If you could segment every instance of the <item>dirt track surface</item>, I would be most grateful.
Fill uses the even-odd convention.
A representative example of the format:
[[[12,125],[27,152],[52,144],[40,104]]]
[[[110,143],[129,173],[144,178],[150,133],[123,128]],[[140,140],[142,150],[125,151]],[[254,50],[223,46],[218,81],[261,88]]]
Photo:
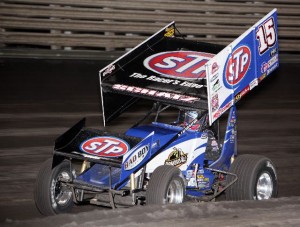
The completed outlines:
[[[97,218],[94,223],[99,224],[102,216],[105,222],[100,225],[108,225],[113,217],[117,214],[123,217],[128,215],[129,221],[125,222],[122,218],[117,220],[126,226],[132,226],[130,220],[139,217],[140,221],[134,225],[139,225],[144,219],[138,216],[129,216],[139,212],[141,208],[134,208],[133,212],[104,210],[90,206],[76,207],[73,212],[77,215],[49,217],[45,219],[38,213],[34,205],[33,196],[33,187],[36,175],[42,162],[51,157],[54,139],[83,117],[87,117],[87,125],[91,127],[102,128],[99,93],[98,72],[107,62],[85,61],[35,60],[8,60],[0,59],[0,73],[1,77],[0,92],[0,222],[4,221],[8,225],[32,226],[35,222],[42,226],[52,226],[63,225],[62,219],[68,220],[69,226],[81,225],[80,216],[86,223],[89,218]],[[277,169],[279,185],[279,200],[261,203],[253,202],[221,202],[210,204],[185,204],[166,208],[160,207],[154,209],[143,207],[144,211],[149,217],[156,209],[165,215],[157,219],[145,219],[145,226],[155,225],[159,221],[161,226],[181,225],[190,218],[195,221],[198,213],[200,219],[208,216],[212,218],[207,220],[208,226],[225,225],[245,226],[242,222],[250,223],[257,218],[256,226],[281,226],[285,225],[300,226],[299,214],[300,188],[299,178],[300,168],[300,76],[300,64],[281,64],[279,69],[238,103],[238,126],[239,154],[251,153],[264,155],[272,159]],[[106,129],[109,131],[123,131],[132,124],[143,111],[143,106],[123,115]],[[91,211],[87,213],[77,214],[83,211]],[[40,218],[33,222],[32,218]],[[217,218],[213,214],[220,214]],[[28,220],[19,222],[14,220]],[[251,211],[251,216],[247,215]]]
[[[204,203],[192,203],[190,202],[178,205],[156,206],[145,206],[142,210],[139,206],[128,209],[110,210],[94,210],[77,214],[65,214],[53,217],[49,217],[42,219],[19,221],[7,221],[5,226],[35,227],[62,226],[66,227],[83,226],[100,226],[147,227],[160,226],[164,227],[185,226],[199,227],[200,226],[212,227],[221,226],[251,227],[266,226],[278,227],[287,226],[299,226],[300,220],[300,197],[286,198],[275,199],[271,201],[258,201],[226,202]]]

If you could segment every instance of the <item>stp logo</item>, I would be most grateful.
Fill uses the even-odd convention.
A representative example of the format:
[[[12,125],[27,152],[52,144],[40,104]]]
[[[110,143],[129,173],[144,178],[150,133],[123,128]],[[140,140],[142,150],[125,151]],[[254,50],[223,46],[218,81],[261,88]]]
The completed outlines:
[[[80,149],[84,152],[93,155],[105,157],[118,157],[124,155],[129,149],[129,145],[124,141],[118,138],[114,137],[95,137],[88,140],[87,140],[81,144]]]
[[[191,80],[202,79],[206,77],[205,70],[205,63],[209,60],[215,55],[212,54],[199,52],[189,51],[171,51],[169,52],[163,52],[155,54],[150,56],[144,60],[144,66],[148,69],[154,72],[166,77],[179,79],[186,80]]]
[[[251,60],[251,53],[250,49],[246,46],[241,46],[235,50],[232,54],[232,57],[228,57],[227,64],[225,68],[226,71],[225,74],[226,81],[228,85],[233,86],[237,84],[243,79],[247,72],[249,68]]]

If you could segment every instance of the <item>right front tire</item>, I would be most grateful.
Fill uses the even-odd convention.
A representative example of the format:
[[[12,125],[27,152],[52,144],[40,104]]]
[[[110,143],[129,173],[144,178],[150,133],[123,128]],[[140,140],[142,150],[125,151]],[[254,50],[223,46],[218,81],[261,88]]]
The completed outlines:
[[[181,172],[179,168],[169,165],[163,165],[156,168],[152,174],[147,188],[146,195],[146,203],[150,205],[151,204],[167,204],[171,203],[178,204],[183,202],[185,195],[185,185],[183,180],[181,176],[180,177]]]
[[[44,215],[52,215],[69,211],[74,205],[73,200],[73,195],[72,190],[59,180],[63,179],[65,181],[72,179],[72,174],[70,170],[70,163],[66,160],[56,166],[52,170],[52,159],[48,159],[43,165],[40,170],[37,177],[34,194],[34,198],[36,206],[40,213]]]

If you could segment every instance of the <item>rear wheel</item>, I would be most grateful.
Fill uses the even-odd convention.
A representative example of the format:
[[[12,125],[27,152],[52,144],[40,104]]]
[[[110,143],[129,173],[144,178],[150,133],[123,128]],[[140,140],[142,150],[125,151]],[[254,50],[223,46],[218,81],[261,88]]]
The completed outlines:
[[[181,172],[178,168],[168,165],[163,165],[155,169],[151,176],[147,189],[146,196],[146,200],[147,204],[167,204],[171,203],[178,204],[183,202],[185,194],[185,185],[182,177],[180,176]]]
[[[64,183],[61,181],[71,181],[72,177],[70,169],[70,164],[68,161],[64,161],[52,169],[52,159],[48,159],[43,165],[38,174],[35,188],[34,197],[36,206],[40,212],[45,215],[52,215],[69,211],[72,207],[74,205],[73,200],[73,194],[71,189]]]
[[[237,157],[235,161],[232,164],[229,171],[230,172],[237,174],[238,178],[237,182],[236,182],[225,191],[226,199],[231,200],[261,200],[270,199],[276,197],[278,191],[276,171],[273,164],[270,159],[263,156],[257,155],[242,155]],[[229,182],[233,180],[233,176],[228,176],[227,181]]]

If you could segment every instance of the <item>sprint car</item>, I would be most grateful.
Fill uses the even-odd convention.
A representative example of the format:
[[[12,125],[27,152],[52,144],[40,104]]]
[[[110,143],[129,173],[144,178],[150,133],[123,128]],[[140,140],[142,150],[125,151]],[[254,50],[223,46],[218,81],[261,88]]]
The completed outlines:
[[[277,11],[274,9],[239,37],[227,46],[205,43],[183,38],[178,31],[173,21],[146,40],[101,70],[99,74],[103,121],[104,125],[113,120],[140,100],[148,100],[153,105],[146,114],[124,133],[113,133],[85,126],[85,119],[81,120],[58,138],[55,142],[53,157],[45,162],[38,173],[34,195],[37,208],[43,215],[51,215],[69,211],[73,205],[87,203],[115,208],[119,207],[139,205],[181,203],[190,198],[202,201],[211,201],[224,193],[227,200],[258,200],[269,199],[277,196],[277,177],[274,165],[267,157],[256,155],[237,155],[237,116],[236,103],[279,66],[278,58]],[[225,132],[221,139],[219,119],[226,111],[228,118]],[[179,114],[173,119],[160,116],[171,107]]]

